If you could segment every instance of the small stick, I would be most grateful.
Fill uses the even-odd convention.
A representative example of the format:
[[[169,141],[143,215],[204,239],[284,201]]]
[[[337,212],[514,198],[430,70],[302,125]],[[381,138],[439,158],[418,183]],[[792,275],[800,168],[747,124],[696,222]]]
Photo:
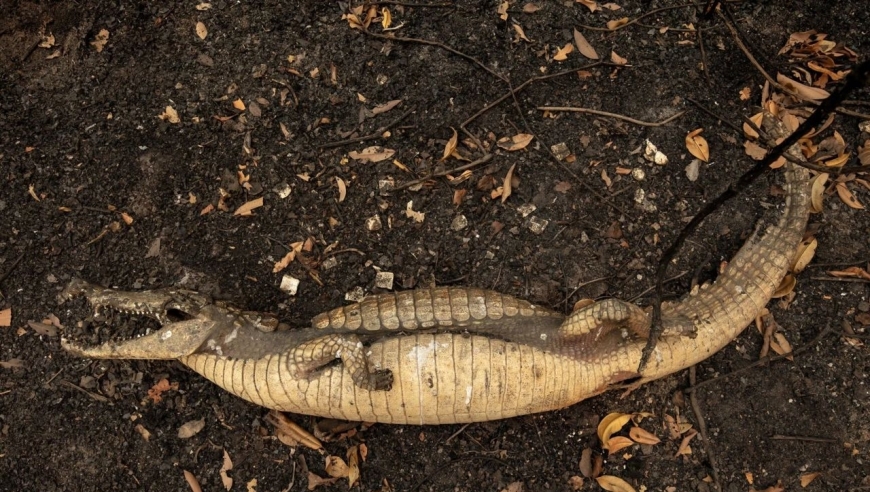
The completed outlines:
[[[393,5],[407,7],[438,8],[445,8],[454,7],[455,5],[449,2],[439,3],[419,3],[405,2],[394,0],[381,0],[374,2],[368,2],[364,4],[365,6],[378,5]]]
[[[424,177],[409,181],[391,189],[388,191],[395,191],[404,189],[434,178],[442,177],[452,173],[464,171],[485,163],[492,159],[493,155],[489,153],[477,160],[459,167],[444,171],[433,173]]]
[[[638,125],[648,127],[659,127],[667,124],[685,114],[685,111],[681,111],[659,122],[650,122],[639,120],[626,116],[614,113],[580,107],[548,106],[540,106],[535,109],[543,111],[566,112],[576,112],[592,114],[619,119]]]
[[[19,264],[22,260],[24,256],[24,253],[22,253],[14,260],[7,271],[0,276],[0,283],[6,280],[9,276]]]
[[[506,77],[497,73],[475,58],[459,51],[445,44],[440,42],[417,38],[390,36],[371,32],[365,29],[361,32],[371,37],[393,41],[415,43],[439,47],[471,62],[477,65],[495,77],[507,83]]]
[[[861,278],[855,278],[829,277],[825,277],[815,276],[810,278],[811,280],[820,281],[833,282],[856,283],[870,283],[870,280]]]
[[[839,443],[839,440],[832,438],[826,438],[806,436],[800,436],[778,435],[778,434],[770,437],[770,439],[775,440],[783,440],[802,441],[807,442],[830,443]]]
[[[361,143],[383,137],[383,133],[392,128],[400,123],[415,111],[413,107],[393,121],[381,127],[369,134],[361,137],[353,138],[327,143],[320,146],[320,150],[343,146],[348,144]]]
[[[707,426],[697,400],[697,396],[695,392],[689,394],[691,406],[697,422],[700,436],[710,463],[712,473],[713,483],[716,490],[722,490],[721,484],[719,478],[717,460],[711,443],[707,435]],[[692,365],[689,374],[690,380],[690,384],[694,386],[696,382],[696,365]]]
[[[655,9],[645,13],[636,18],[633,19],[624,24],[613,29],[590,26],[579,24],[583,28],[595,31],[611,32],[615,32],[631,25],[646,17],[650,16],[663,11],[672,10],[696,6],[692,3],[683,4]]]

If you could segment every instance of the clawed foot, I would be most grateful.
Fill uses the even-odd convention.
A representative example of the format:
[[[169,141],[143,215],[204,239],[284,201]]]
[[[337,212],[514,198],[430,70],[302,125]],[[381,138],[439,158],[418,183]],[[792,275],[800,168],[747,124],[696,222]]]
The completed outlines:
[[[379,370],[375,370],[369,373],[368,380],[368,389],[379,391],[388,391],[392,389],[393,377],[392,371],[385,369],[381,369]]]

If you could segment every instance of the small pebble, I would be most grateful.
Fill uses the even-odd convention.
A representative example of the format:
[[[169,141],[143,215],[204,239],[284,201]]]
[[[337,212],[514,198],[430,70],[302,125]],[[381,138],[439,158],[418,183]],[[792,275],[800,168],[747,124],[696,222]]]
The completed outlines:
[[[536,235],[540,235],[545,229],[549,222],[549,221],[545,219],[541,219],[537,217],[533,216],[529,220],[528,228]]]
[[[451,228],[455,231],[459,231],[467,227],[468,223],[467,218],[463,215],[457,215],[453,220],[451,224]]]
[[[380,216],[377,214],[367,219],[366,218],[365,226],[368,231],[378,231],[382,229],[382,224]]]
[[[291,296],[296,295],[300,280],[288,275],[283,275],[279,288],[286,293]]]
[[[376,273],[375,284],[379,288],[387,290],[393,290],[394,276],[392,272],[383,271]]]

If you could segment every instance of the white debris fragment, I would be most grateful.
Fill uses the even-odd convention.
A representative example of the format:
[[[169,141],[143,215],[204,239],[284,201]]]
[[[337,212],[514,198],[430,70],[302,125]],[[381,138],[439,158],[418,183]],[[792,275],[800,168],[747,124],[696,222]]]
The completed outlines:
[[[407,217],[412,219],[418,223],[422,223],[425,218],[425,213],[413,210],[413,199],[407,203],[405,212]]]
[[[365,297],[365,293],[362,287],[358,286],[345,294],[345,300],[351,302],[359,302]]]
[[[459,231],[467,227],[468,223],[467,219],[464,215],[459,215],[455,216],[451,224],[451,228],[455,231]]]
[[[645,159],[658,165],[665,165],[668,163],[668,159],[666,155],[657,149],[657,148],[650,140],[645,140],[645,145],[643,155]]]
[[[395,186],[395,182],[392,177],[388,177],[378,181],[378,187],[380,195],[384,196],[388,195],[390,191],[392,191]]]
[[[549,222],[548,220],[539,218],[535,216],[529,218],[528,227],[534,234],[539,235],[544,231]]]
[[[279,288],[286,293],[291,296],[296,295],[300,280],[289,275],[283,275]]]
[[[699,171],[700,161],[699,159],[694,159],[686,166],[685,171],[686,175],[690,182],[694,182],[698,179],[699,175]]]
[[[380,216],[376,214],[366,219],[365,226],[368,231],[378,231],[382,229],[382,224]]]
[[[292,190],[289,184],[285,183],[280,183],[271,191],[275,192],[281,199],[286,199],[291,194]]]
[[[531,203],[527,203],[517,207],[517,211],[521,214],[522,217],[526,217],[536,210],[536,206]]]
[[[637,181],[643,181],[645,178],[645,171],[641,168],[633,168],[631,172],[632,177]]]
[[[647,199],[645,191],[640,188],[635,191],[634,200],[639,206],[643,210],[647,212],[654,212],[657,210],[657,206],[648,199]]]
[[[333,256],[325,259],[321,264],[321,268],[325,270],[327,270],[336,267],[338,263],[337,257]]]
[[[568,157],[571,153],[568,147],[565,142],[561,142],[551,146],[551,152],[555,155],[557,159],[561,161]]]
[[[387,290],[392,290],[394,281],[394,274],[391,272],[385,271],[381,271],[376,274],[375,281],[375,285],[379,288]]]

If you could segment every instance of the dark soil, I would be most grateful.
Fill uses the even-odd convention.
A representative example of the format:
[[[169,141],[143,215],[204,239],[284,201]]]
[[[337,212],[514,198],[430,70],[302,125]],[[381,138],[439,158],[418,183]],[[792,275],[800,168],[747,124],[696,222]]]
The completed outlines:
[[[499,152],[460,184],[434,178],[421,189],[381,193],[379,181],[404,182],[464,163],[439,160],[452,129],[509,90],[507,84],[479,66],[434,45],[384,41],[351,29],[337,4],[325,2],[214,2],[210,11],[195,10],[195,2],[5,2],[0,20],[0,258],[0,310],[12,307],[12,327],[0,329],[0,362],[19,358],[23,368],[0,368],[0,490],[188,490],[182,470],[195,474],[205,490],[221,490],[222,447],[234,461],[235,491],[256,479],[258,491],[307,490],[307,469],[324,477],[324,457],[306,449],[291,449],[275,439],[264,420],[267,411],[230,395],[174,361],[81,361],[61,352],[58,335],[40,335],[29,323],[56,314],[69,331],[88,312],[82,303],[61,307],[55,297],[72,276],[127,289],[184,284],[303,326],[312,316],[345,303],[345,294],[358,286],[372,294],[377,268],[395,273],[396,290],[437,284],[488,287],[564,311],[580,298],[611,296],[631,298],[646,292],[663,250],[693,214],[750,165],[740,135],[686,101],[692,98],[733,124],[758,111],[761,78],[718,19],[701,23],[690,8],[664,10],[614,34],[580,29],[606,60],[611,50],[628,59],[632,67],[595,66],[584,80],[573,73],[534,84],[476,119],[467,128],[488,145],[505,136],[532,132],[537,138],[525,151]],[[594,428],[609,412],[654,412],[644,426],[664,440],[657,446],[627,449],[605,460],[604,469],[643,490],[713,491],[711,458],[697,437],[690,456],[674,458],[680,441],[667,439],[661,417],[680,414],[699,427],[687,393],[688,370],[621,396],[616,391],[556,412],[466,426],[374,426],[346,440],[326,444],[329,454],[343,456],[352,444],[365,441],[370,454],[361,467],[360,490],[501,490],[518,481],[529,491],[568,490],[584,448],[598,446]],[[717,381],[696,393],[724,491],[745,491],[777,484],[797,491],[802,473],[822,472],[806,490],[866,490],[870,485],[870,351],[831,334],[791,361],[778,361]],[[452,8],[390,7],[399,35],[439,41],[462,51],[517,86],[530,77],[588,65],[576,50],[562,63],[550,60],[557,48],[572,40],[572,29],[649,11],[675,2],[620,2],[622,10],[591,13],[581,3],[541,1],[542,10],[528,15],[512,1],[507,22],[498,19],[497,2],[460,2]],[[789,73],[788,59],[776,54],[792,32],[817,29],[866,57],[870,50],[870,13],[864,1],[809,1],[732,4],[746,41],[767,71]],[[810,268],[799,276],[795,298],[786,311],[776,302],[770,308],[793,347],[805,346],[827,325],[867,333],[868,283],[820,281],[826,268]],[[677,296],[712,275],[746,237],[764,204],[779,203],[773,173],[721,210],[690,240],[671,274],[689,272],[666,288]],[[814,263],[868,266],[870,216],[847,207],[834,195],[811,221],[820,245]],[[753,327],[697,369],[699,381],[726,374],[756,361],[763,339]],[[540,105],[584,106],[655,122],[687,109],[682,117],[663,127],[643,127],[609,118],[575,114],[541,115]],[[713,156],[694,183],[686,178],[685,133],[702,126]],[[476,186],[487,175],[499,187],[512,165],[520,181],[504,204]],[[278,275],[271,271],[290,243],[313,237],[313,249]],[[413,109],[387,137],[323,150],[323,144],[374,132]],[[834,124],[853,152],[862,141],[855,117],[839,115]],[[393,158],[374,164],[345,157],[373,144],[396,150]],[[667,166],[653,166],[633,152],[648,138],[671,158]],[[696,36],[675,30],[689,23],[703,26],[709,79],[699,70],[701,55]],[[179,386],[158,403],[148,403],[148,390],[163,377]],[[562,141],[577,156],[573,163],[555,163],[546,150]],[[179,425],[198,418],[206,421],[204,430],[186,441],[177,437]],[[298,294],[290,297],[278,288],[284,273],[301,279]],[[234,216],[232,210],[260,196],[265,203],[249,217]],[[401,99],[401,106],[369,117],[363,109]],[[116,318],[112,328],[142,329],[135,318]],[[101,53],[91,44],[103,28],[111,34]],[[170,105],[182,120],[175,125],[158,118]],[[54,35],[55,47],[37,47],[41,30]],[[617,167],[643,169],[645,180],[617,173]],[[228,211],[200,212],[218,202],[223,188]],[[518,21],[531,42],[516,42],[512,21]],[[408,202],[426,218],[418,224],[405,215]],[[645,210],[634,201],[639,188],[656,210]],[[852,183],[858,200],[870,205],[870,191]],[[531,218],[548,223],[539,235],[529,230]],[[369,232],[365,221],[378,215],[383,229]],[[209,28],[204,41],[194,33],[198,20]],[[474,160],[482,154],[460,143],[460,151]],[[538,208],[526,218],[517,209],[528,203]],[[309,430],[316,419],[290,416]],[[340,202],[337,178],[347,184],[346,198]],[[250,190],[239,187],[239,172],[250,178]],[[468,221],[462,230],[451,226],[460,214]],[[455,190],[467,190],[459,206],[453,204]],[[748,102],[738,98],[743,87],[753,88]],[[330,269],[327,251],[342,251]],[[346,490],[346,480],[319,489]],[[140,424],[152,434],[147,442],[135,428]],[[599,489],[588,478],[581,490]],[[290,185],[286,199],[274,191]],[[866,90],[851,97],[870,101]]]

